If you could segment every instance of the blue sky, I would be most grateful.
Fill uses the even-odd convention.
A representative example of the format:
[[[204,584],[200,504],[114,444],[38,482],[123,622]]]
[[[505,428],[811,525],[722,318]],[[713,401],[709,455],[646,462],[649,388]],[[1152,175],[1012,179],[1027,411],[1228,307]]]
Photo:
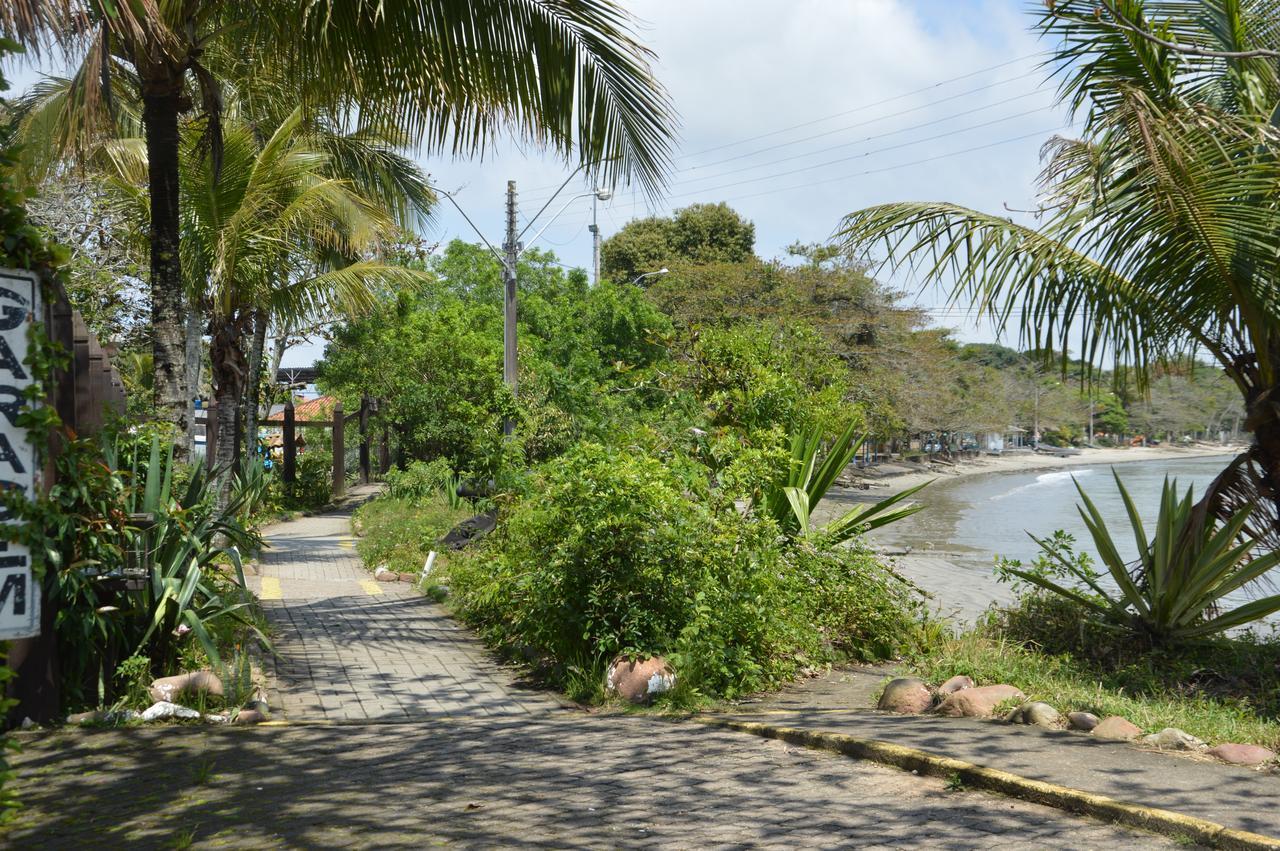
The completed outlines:
[[[696,0],[637,0],[626,4],[640,20],[640,38],[658,54],[656,73],[672,94],[682,124],[676,166],[666,197],[654,202],[622,186],[600,209],[600,226],[606,238],[633,217],[666,212],[689,203],[726,201],[757,225],[757,252],[766,257],[781,256],[789,243],[827,240],[845,213],[867,205],[899,200],[947,200],[990,211],[1034,207],[1040,145],[1067,122],[1036,55],[1043,47],[1029,30],[1032,4],[1015,0]],[[502,144],[474,160],[429,159],[421,162],[440,186],[458,191],[458,201],[494,244],[500,241],[506,180],[516,179],[523,215],[531,215],[570,170],[562,161],[514,144]],[[537,245],[554,250],[567,264],[590,266],[590,200],[572,202]],[[461,216],[444,203],[426,235],[432,241],[475,237]],[[955,310],[935,312],[937,324],[955,328],[963,340],[991,340],[993,333]],[[914,281],[885,272],[880,277],[908,290],[921,305],[943,305],[943,293],[919,291]],[[303,347],[290,353],[287,363],[309,363],[320,348]],[[563,199],[591,189],[576,178],[549,211],[559,210]],[[34,79],[31,71],[18,71],[18,88]]]

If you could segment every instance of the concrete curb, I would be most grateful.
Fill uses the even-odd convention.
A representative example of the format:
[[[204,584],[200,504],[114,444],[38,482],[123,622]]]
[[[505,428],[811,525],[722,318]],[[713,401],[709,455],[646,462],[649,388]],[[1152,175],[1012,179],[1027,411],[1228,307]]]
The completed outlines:
[[[1280,840],[1171,811],[1134,804],[997,770],[903,746],[836,733],[805,730],[746,721],[695,716],[692,720],[711,726],[738,731],[816,749],[826,750],[927,775],[948,778],[957,776],[969,787],[990,791],[1172,837],[1189,839],[1206,846],[1223,849],[1280,849]]]

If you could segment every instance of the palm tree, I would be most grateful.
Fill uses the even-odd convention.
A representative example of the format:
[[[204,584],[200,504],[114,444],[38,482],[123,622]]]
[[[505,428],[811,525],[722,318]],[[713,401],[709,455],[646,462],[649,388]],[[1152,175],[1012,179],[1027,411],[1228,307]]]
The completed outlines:
[[[1081,138],[1054,138],[1045,147],[1042,208],[1035,227],[946,202],[898,203],[867,208],[847,216],[837,236],[849,251],[885,250],[890,264],[907,263],[921,267],[929,279],[952,286],[952,298],[971,300],[1001,328],[1016,328],[1034,348],[1062,351],[1082,340],[1085,361],[1110,357],[1143,379],[1161,362],[1202,354],[1211,356],[1242,393],[1255,443],[1220,478],[1201,505],[1202,512],[1228,517],[1245,502],[1263,501],[1247,532],[1280,544],[1280,145],[1280,30],[1275,0],[1091,0],[1050,3],[1038,26],[1055,43],[1051,64],[1061,83],[1061,98],[1084,123]]]
[[[7,0],[0,4],[0,34],[39,49],[55,45],[79,58],[66,126],[50,138],[60,159],[79,159],[115,130],[113,79],[124,74],[136,87],[147,146],[152,324],[157,413],[186,435],[188,402],[183,364],[182,255],[180,248],[179,119],[198,103],[205,121],[204,140],[216,176],[222,156],[222,81],[244,77],[247,68],[286,80],[308,110],[327,107],[376,125],[401,127],[427,153],[471,154],[485,150],[496,135],[509,130],[567,156],[575,153],[605,183],[632,176],[654,191],[667,173],[674,120],[668,97],[650,73],[651,53],[634,39],[629,16],[611,0],[406,0],[396,3],[370,3],[363,0]]]
[[[219,434],[215,462],[222,477],[221,496],[225,499],[229,475],[241,450],[232,436],[251,375],[252,350],[245,344],[253,337],[254,325],[268,317],[295,320],[339,310],[357,312],[369,307],[380,290],[418,283],[421,273],[368,258],[398,232],[395,210],[411,215],[423,210],[432,197],[423,177],[414,166],[385,151],[395,169],[376,168],[368,161],[381,153],[374,134],[364,131],[346,135],[305,123],[301,111],[296,109],[263,139],[260,124],[247,122],[232,108],[224,118],[224,151],[218,176],[210,160],[196,154],[203,132],[196,121],[186,123],[181,164],[182,237],[181,248],[189,298],[209,317],[210,355]],[[147,146],[139,139],[103,144],[101,166],[110,173],[112,186],[139,216],[146,213]],[[317,274],[290,275],[291,264],[303,259]],[[390,183],[403,185],[404,193],[392,193]],[[392,210],[378,196],[388,191]]]

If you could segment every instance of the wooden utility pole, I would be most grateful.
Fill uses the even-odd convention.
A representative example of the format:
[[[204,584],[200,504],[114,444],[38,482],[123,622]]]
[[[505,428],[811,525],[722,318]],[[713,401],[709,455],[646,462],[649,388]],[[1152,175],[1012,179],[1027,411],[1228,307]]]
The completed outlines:
[[[297,453],[295,411],[291,390],[283,411],[283,439],[282,478],[287,494],[292,498],[296,475],[296,457]]]
[[[345,492],[345,455],[344,434],[345,422],[342,404],[339,400],[333,407],[332,434],[333,463],[332,468],[332,495],[335,500],[342,497]]]

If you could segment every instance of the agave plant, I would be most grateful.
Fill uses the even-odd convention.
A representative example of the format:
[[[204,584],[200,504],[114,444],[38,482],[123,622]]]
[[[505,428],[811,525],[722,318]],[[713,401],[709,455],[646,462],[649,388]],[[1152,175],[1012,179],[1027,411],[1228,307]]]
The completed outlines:
[[[1099,574],[1064,551],[1061,541],[1031,536],[1061,574],[1078,580],[1074,588],[1060,583],[1044,573],[1006,567],[1008,573],[1079,604],[1108,623],[1140,632],[1160,644],[1205,637],[1264,618],[1280,610],[1280,595],[1267,596],[1227,610],[1223,602],[1228,595],[1259,579],[1280,561],[1280,551],[1254,555],[1257,540],[1238,540],[1254,507],[1246,505],[1224,522],[1217,521],[1203,506],[1196,506],[1191,487],[1180,497],[1176,480],[1165,480],[1153,537],[1149,539],[1141,516],[1118,475],[1113,471],[1139,554],[1135,562],[1125,563],[1100,511],[1077,481],[1076,486],[1084,505],[1077,508],[1092,537],[1105,573]],[[1108,575],[1119,593],[1104,587],[1099,580]]]
[[[788,475],[785,481],[775,483],[765,492],[760,508],[778,523],[784,534],[793,537],[819,536],[833,543],[843,542],[858,534],[888,525],[921,510],[922,504],[902,504],[931,482],[925,482],[879,502],[857,506],[818,530],[811,529],[810,515],[824,497],[842,470],[852,462],[867,436],[858,436],[852,423],[840,435],[819,463],[823,435],[820,429],[798,430],[793,434]]]
[[[221,662],[210,628],[215,621],[229,619],[240,622],[266,644],[266,639],[246,615],[251,599],[242,591],[246,587],[241,552],[258,548],[261,539],[238,521],[249,491],[238,488],[225,507],[218,508],[211,481],[202,468],[195,468],[180,495],[174,493],[176,470],[172,445],[163,450],[159,436],[152,437],[144,466],[141,447],[131,452],[112,441],[104,441],[104,457],[114,467],[132,453],[130,469],[133,486],[128,493],[126,509],[130,515],[151,517],[149,522],[131,530],[134,550],[147,553],[152,567],[146,588],[138,601],[148,625],[139,639],[135,652],[149,654],[156,670],[166,670],[173,658],[172,640],[181,625],[189,628],[215,666]],[[229,567],[230,588],[223,591],[213,577],[223,565]]]

